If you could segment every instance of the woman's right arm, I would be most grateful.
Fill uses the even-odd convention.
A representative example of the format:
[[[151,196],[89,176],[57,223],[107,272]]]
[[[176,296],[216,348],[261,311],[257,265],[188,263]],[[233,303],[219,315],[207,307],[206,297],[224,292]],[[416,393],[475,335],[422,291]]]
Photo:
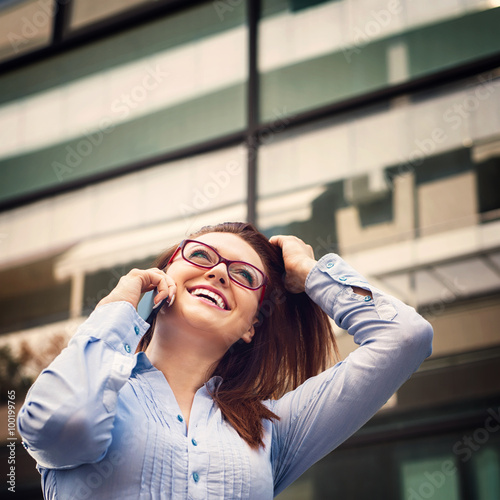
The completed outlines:
[[[137,357],[134,353],[140,339],[150,326],[139,317],[135,309],[141,293],[156,286],[160,292],[156,300],[157,303],[169,294],[169,285],[173,296],[176,287],[167,281],[166,274],[159,270],[138,271],[134,270],[122,279],[110,295],[103,299],[96,309],[80,327],[68,345],[60,354],[40,375],[28,393],[26,400],[18,415],[18,427],[26,448],[40,466],[48,468],[71,468],[86,463],[98,462],[104,456],[110,444],[119,390],[123,387],[135,366]]]

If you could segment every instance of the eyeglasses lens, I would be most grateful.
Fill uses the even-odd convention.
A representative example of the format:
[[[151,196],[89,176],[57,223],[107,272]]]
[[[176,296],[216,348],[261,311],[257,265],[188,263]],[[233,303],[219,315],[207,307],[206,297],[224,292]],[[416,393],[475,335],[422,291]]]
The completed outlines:
[[[219,255],[210,247],[198,242],[187,242],[182,251],[184,259],[198,266],[209,268],[213,267],[220,262]],[[264,278],[260,271],[250,264],[242,262],[231,262],[228,266],[228,272],[231,279],[247,288],[256,289],[262,285]]]

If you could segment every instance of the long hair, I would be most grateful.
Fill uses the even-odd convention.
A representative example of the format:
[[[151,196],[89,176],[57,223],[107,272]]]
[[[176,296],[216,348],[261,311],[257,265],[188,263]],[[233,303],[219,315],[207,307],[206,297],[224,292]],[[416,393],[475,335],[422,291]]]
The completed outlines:
[[[252,343],[237,342],[231,346],[222,358],[213,368],[211,376],[218,375],[222,377],[222,382],[212,394],[224,417],[253,449],[263,445],[263,419],[280,419],[262,403],[267,399],[275,399],[297,387],[307,379],[326,369],[338,355],[334,334],[328,316],[304,293],[293,294],[287,291],[284,286],[285,271],[281,248],[270,243],[267,238],[249,223],[228,222],[212,226],[206,226],[189,237],[194,238],[206,233],[223,232],[236,234],[253,247],[263,262],[269,280],[259,311]],[[155,266],[163,270],[178,246],[167,249],[155,262]],[[138,351],[145,351],[151,340],[154,330],[154,322],[139,342]]]

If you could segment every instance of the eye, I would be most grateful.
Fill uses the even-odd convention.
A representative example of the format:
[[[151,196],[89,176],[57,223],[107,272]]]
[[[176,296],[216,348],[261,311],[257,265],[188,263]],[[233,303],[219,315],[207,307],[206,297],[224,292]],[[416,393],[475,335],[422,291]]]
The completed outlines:
[[[207,251],[202,249],[198,249],[193,251],[189,254],[189,258],[192,259],[203,259],[210,260],[210,257]]]
[[[251,287],[255,286],[256,278],[255,274],[252,270],[245,267],[239,267],[241,268],[234,269],[232,274],[237,281],[247,286]]]
[[[217,258],[208,249],[199,248],[189,252],[188,260],[195,264],[197,264],[206,267],[210,267],[217,262]]]

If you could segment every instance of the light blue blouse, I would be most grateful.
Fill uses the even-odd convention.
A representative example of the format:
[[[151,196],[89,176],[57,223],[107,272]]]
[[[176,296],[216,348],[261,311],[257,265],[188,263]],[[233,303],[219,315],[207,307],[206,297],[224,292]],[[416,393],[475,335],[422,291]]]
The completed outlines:
[[[134,354],[138,342],[148,327],[128,302],[117,302],[98,307],[79,329],[66,348],[39,377],[30,390],[18,417],[18,424],[26,449],[36,459],[42,478],[42,487],[46,499],[71,500],[92,498],[97,500],[178,499],[271,499],[292,483],[310,466],[330,452],[362,426],[408,378],[431,352],[432,328],[413,308],[371,286],[339,256],[331,253],[321,259],[307,277],[306,292],[339,326],[349,332],[360,347],[343,361],[309,380],[280,399],[265,402],[281,419],[277,421],[264,421],[265,448],[252,450],[222,417],[207,390],[221,381],[215,376],[195,394],[188,429],[166,378],[150,362],[144,353]],[[371,290],[374,299],[353,293],[351,285]]]

